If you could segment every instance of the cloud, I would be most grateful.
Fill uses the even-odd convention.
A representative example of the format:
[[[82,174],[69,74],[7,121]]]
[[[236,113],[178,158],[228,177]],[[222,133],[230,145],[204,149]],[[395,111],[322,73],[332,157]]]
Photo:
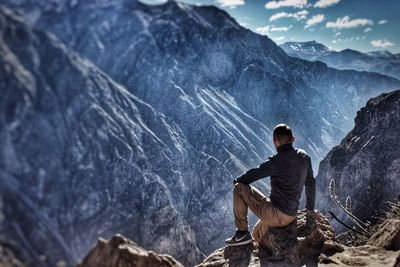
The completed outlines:
[[[223,7],[227,7],[231,9],[233,9],[237,7],[238,6],[246,4],[244,0],[217,0],[217,3]]]
[[[304,28],[308,28],[314,25],[322,22],[325,18],[323,14],[318,14],[311,17],[311,18],[306,21],[306,24]]]
[[[306,19],[307,16],[309,12],[306,10],[302,10],[294,13],[280,12],[275,14],[270,17],[269,21],[273,21],[282,18],[293,18],[297,20],[298,21],[305,19]]]
[[[372,40],[371,43],[372,46],[380,48],[386,48],[392,46],[394,46],[394,43],[391,42],[386,40],[387,39],[379,39],[375,40]]]
[[[281,36],[273,38],[273,40],[277,41],[281,41],[285,39],[285,37],[284,36]]]
[[[265,8],[268,9],[275,9],[283,7],[289,7],[300,8],[304,8],[307,4],[307,0],[282,0],[278,1],[270,1],[265,4]]]
[[[334,36],[336,37],[337,36],[341,35],[341,32],[337,32]]]
[[[317,1],[314,5],[314,7],[319,8],[325,8],[336,4],[340,2],[340,0],[321,0]]]
[[[267,35],[271,32],[286,32],[294,25],[291,25],[287,27],[276,27],[268,25],[269,26],[261,27],[256,28],[256,32],[263,35]]]
[[[350,19],[350,17],[349,16],[345,16],[341,18],[338,18],[335,23],[331,21],[326,23],[326,27],[328,28],[339,29],[344,29],[351,28],[368,25],[373,25],[373,21],[368,19],[361,18],[355,19]]]
[[[387,20],[381,20],[377,23],[380,25],[387,23]]]
[[[372,28],[370,27],[366,28],[364,31],[365,33],[373,31],[372,30]]]

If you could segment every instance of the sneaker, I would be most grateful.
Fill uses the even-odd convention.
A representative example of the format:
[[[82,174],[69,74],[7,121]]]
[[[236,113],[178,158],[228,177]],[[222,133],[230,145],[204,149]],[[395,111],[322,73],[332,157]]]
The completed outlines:
[[[250,231],[247,231],[243,233],[237,230],[233,237],[230,238],[225,240],[225,244],[228,246],[237,246],[242,245],[249,244],[253,241],[252,237],[249,232]]]

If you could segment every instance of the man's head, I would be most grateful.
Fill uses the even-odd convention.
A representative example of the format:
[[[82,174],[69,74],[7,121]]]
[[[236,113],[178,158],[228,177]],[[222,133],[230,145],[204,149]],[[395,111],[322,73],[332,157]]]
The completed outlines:
[[[295,141],[295,137],[293,135],[292,131],[289,126],[288,126],[285,124],[279,124],[274,128],[273,135],[273,141],[275,148],[277,148],[282,145],[285,144],[292,143]]]

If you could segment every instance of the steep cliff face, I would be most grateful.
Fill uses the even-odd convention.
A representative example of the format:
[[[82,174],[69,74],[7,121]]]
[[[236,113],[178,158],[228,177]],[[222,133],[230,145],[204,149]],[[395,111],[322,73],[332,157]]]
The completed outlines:
[[[109,237],[118,231],[134,238],[145,246],[174,255],[186,262],[197,262],[202,254],[197,250],[194,234],[187,222],[175,209],[165,183],[157,174],[157,168],[164,167],[165,177],[174,178],[174,168],[171,159],[182,154],[178,147],[166,145],[182,138],[176,126],[159,113],[115,82],[91,63],[69,50],[53,36],[28,28],[8,10],[0,8],[0,80],[3,90],[0,105],[0,193],[4,197],[5,231],[14,238],[21,240],[22,249],[28,252],[26,260],[34,265],[54,266],[55,262],[61,259],[72,265],[87,252],[99,235]]]
[[[385,207],[385,201],[398,199],[400,184],[399,176],[400,170],[400,143],[398,137],[400,129],[400,92],[399,90],[370,99],[367,103],[357,114],[353,130],[344,138],[340,144],[332,149],[321,163],[317,178],[318,192],[319,192],[317,206],[325,211],[330,210],[343,215],[339,217],[345,217],[330,200],[328,186],[330,179],[335,179],[338,197],[344,202],[348,195],[352,200],[352,210],[356,215],[365,220],[370,220],[375,215],[381,215]]]

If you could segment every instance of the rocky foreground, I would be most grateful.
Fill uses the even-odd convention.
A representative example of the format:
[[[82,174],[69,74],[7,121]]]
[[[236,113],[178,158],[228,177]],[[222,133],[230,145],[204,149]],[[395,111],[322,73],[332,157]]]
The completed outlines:
[[[309,214],[300,210],[297,221],[285,227],[279,228],[272,228],[269,235],[264,238],[261,244],[254,243],[244,246],[220,248],[210,255],[196,267],[250,266],[283,267],[312,266],[374,266],[391,267],[400,266],[400,219],[390,218],[375,227],[375,233],[371,238],[363,241],[361,246],[348,246],[343,243],[344,238],[338,238],[335,233],[327,218],[319,212]],[[78,267],[153,266],[184,266],[169,255],[161,255],[151,251],[147,251],[136,244],[120,235],[116,235],[109,241],[100,239],[97,244]]]
[[[155,266],[172,267],[183,267],[183,265],[169,255],[163,255],[157,254],[151,251],[147,251],[132,241],[120,235],[115,235],[111,240],[107,241],[103,239],[99,239],[97,244],[89,253],[78,267],[125,267],[132,266],[151,267]]]

